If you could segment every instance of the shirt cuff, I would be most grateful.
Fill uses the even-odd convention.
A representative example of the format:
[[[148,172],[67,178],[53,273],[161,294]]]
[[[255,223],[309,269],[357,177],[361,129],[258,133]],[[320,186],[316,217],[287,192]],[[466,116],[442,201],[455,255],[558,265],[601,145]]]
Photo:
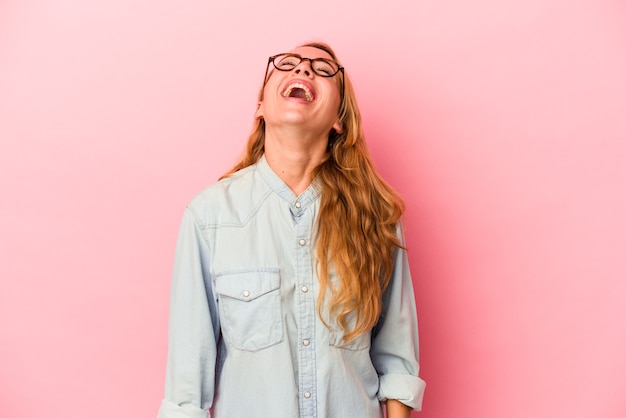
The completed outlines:
[[[157,418],[210,418],[210,414],[206,411],[200,408],[195,407],[191,406],[180,406],[169,401],[164,399],[161,404]]]
[[[397,374],[388,374],[380,376],[379,383],[378,399],[382,402],[391,399],[397,400],[417,411],[421,411],[424,392],[426,384],[423,380],[416,376]]]

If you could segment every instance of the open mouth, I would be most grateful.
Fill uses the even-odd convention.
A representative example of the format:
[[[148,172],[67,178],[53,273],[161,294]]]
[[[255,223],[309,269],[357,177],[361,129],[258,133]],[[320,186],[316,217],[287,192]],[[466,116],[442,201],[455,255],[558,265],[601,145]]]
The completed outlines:
[[[283,91],[282,96],[287,97],[303,99],[311,103],[314,99],[314,94],[308,86],[303,83],[299,82],[293,82]]]

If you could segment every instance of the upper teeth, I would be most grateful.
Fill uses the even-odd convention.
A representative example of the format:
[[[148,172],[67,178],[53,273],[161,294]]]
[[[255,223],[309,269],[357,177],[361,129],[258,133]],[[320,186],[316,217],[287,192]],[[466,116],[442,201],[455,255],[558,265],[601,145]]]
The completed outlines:
[[[291,84],[285,91],[284,90],[283,97],[289,97],[294,88],[299,88],[305,91],[305,96],[308,102],[313,100],[313,96],[311,92],[307,86],[301,83],[296,82],[296,83]]]

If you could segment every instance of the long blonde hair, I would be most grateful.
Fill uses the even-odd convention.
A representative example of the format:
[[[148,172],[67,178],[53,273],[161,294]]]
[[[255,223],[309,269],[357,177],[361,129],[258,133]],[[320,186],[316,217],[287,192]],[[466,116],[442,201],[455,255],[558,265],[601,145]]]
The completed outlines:
[[[324,159],[314,172],[321,188],[320,210],[317,223],[318,236],[316,245],[320,291],[318,298],[318,315],[328,327],[321,310],[324,305],[328,314],[344,331],[344,343],[350,342],[376,325],[382,310],[382,294],[388,285],[392,273],[394,253],[400,245],[397,228],[404,209],[402,198],[375,172],[364,138],[360,114],[351,82],[344,72],[342,78],[344,93],[339,110],[339,119],[343,129],[341,135],[333,130],[329,133],[328,150]],[[263,118],[258,118],[252,131],[243,157],[224,177],[257,162],[264,154],[265,124]],[[328,45],[321,43],[309,43],[302,45],[323,50],[338,62],[335,53]],[[335,271],[338,282],[331,283],[331,270]],[[324,304],[327,292],[331,292],[329,300]],[[263,87],[259,95],[259,100],[263,100]]]

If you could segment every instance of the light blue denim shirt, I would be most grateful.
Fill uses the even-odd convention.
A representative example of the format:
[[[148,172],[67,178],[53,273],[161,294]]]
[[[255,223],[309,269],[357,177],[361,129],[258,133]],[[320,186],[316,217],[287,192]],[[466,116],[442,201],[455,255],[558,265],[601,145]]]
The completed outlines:
[[[158,418],[314,418],[382,418],[380,401],[396,399],[415,409],[420,409],[425,384],[419,377],[417,323],[413,289],[405,250],[397,249],[392,280],[384,295],[384,308],[378,326],[342,347],[342,331],[336,326],[326,327],[318,316],[316,308],[318,291],[314,243],[316,220],[319,209],[319,193],[314,183],[298,197],[291,191],[262,158],[259,162],[213,185],[194,198],[184,214],[177,245],[171,296],[168,357],[165,395]]]

